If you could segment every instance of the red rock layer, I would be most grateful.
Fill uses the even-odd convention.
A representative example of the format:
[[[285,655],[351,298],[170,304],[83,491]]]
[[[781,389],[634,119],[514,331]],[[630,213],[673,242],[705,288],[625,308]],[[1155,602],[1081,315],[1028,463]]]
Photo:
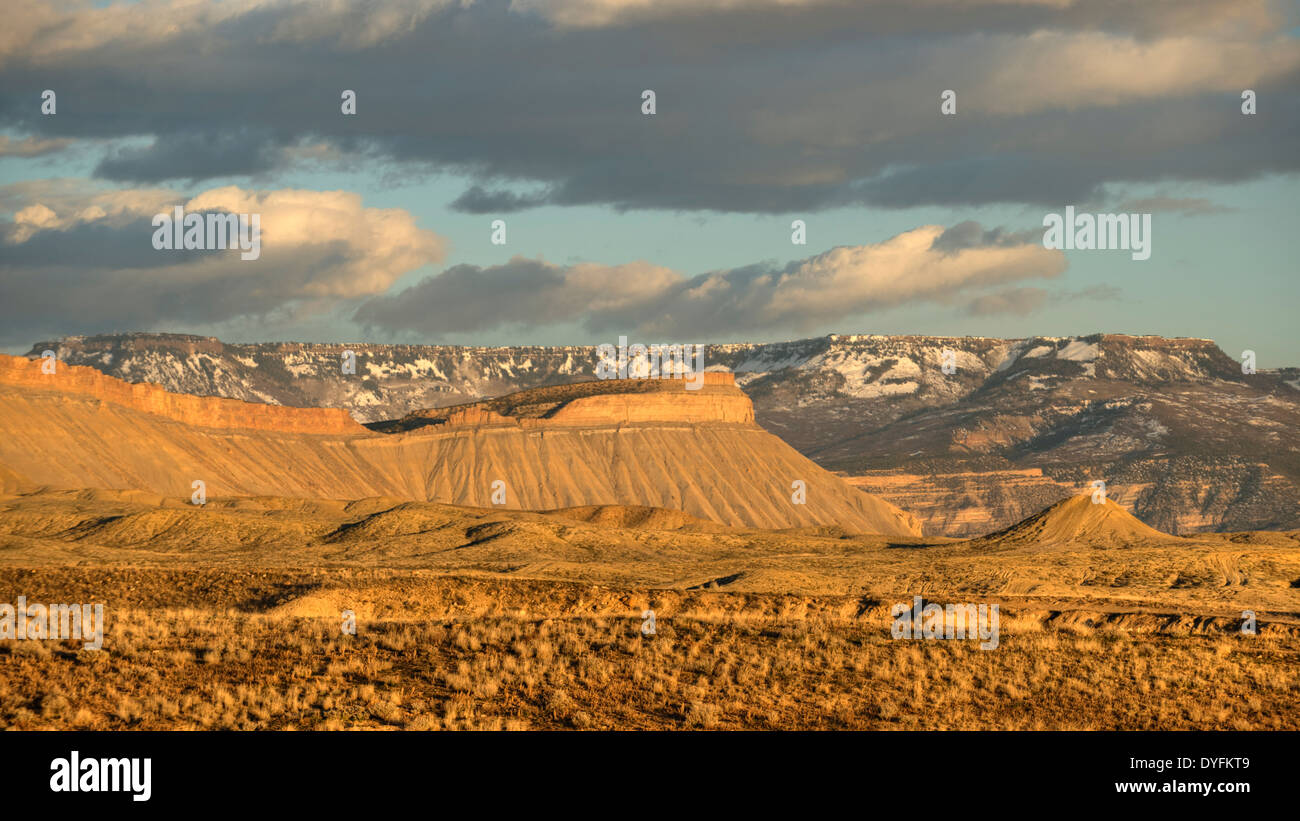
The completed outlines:
[[[156,385],[145,383],[127,383],[107,376],[95,369],[58,362],[52,375],[42,372],[44,361],[0,354],[0,385],[61,392],[89,396],[101,401],[200,427],[324,434],[368,434],[366,430],[343,409],[297,408],[275,405],[263,405],[236,400],[171,393]]]

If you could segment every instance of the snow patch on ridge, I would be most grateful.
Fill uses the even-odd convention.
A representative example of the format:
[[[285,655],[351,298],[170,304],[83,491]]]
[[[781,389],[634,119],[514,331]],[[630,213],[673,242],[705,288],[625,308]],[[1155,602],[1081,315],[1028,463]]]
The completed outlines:
[[[1100,352],[1096,343],[1088,343],[1076,338],[1063,348],[1058,350],[1056,355],[1058,359],[1080,362],[1090,362],[1095,360]]]
[[[1031,340],[1022,340],[1011,346],[1001,361],[994,367],[994,372],[999,373],[1005,372],[1013,366],[1020,358],[1022,353],[1028,345]]]

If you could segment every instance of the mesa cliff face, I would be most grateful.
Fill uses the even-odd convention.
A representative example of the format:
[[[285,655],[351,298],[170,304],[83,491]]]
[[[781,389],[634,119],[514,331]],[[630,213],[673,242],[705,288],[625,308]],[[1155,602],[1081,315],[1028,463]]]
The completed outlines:
[[[847,531],[903,536],[921,535],[917,520],[892,505],[852,488],[753,423],[749,400],[721,374],[697,391],[687,391],[681,381],[610,381],[526,392],[487,403],[412,418],[423,423],[388,434],[365,429],[337,410],[289,408],[170,394],[154,386],[128,384],[59,363],[55,376],[41,374],[39,361],[0,369],[0,476],[7,490],[30,487],[136,489],[189,499],[195,479],[203,481],[209,498],[248,496],[353,499],[377,496],[475,506],[538,510],[596,505],[635,505],[673,509],[731,526],[774,528],[838,526]],[[796,483],[801,483],[803,498],[795,500]]]
[[[516,392],[503,397],[462,405],[416,411],[401,419],[371,424],[369,428],[391,433],[429,427],[446,428],[461,426],[510,425],[533,429],[550,427],[618,425],[648,423],[726,424],[751,425],[755,422],[752,402],[736,385],[731,372],[707,372],[696,375],[692,383],[676,379],[593,380]]]
[[[755,420],[753,406],[749,398],[735,386],[733,374],[729,372],[705,372],[697,376],[704,384],[694,391],[676,380],[658,380],[659,384],[672,387],[666,390],[637,394],[616,393],[578,398],[560,407],[545,420],[553,424],[578,425],[620,423],[663,422],[752,424]]]
[[[301,408],[261,405],[236,400],[171,393],[159,386],[147,383],[126,383],[107,376],[92,368],[56,362],[53,373],[44,373],[44,361],[0,354],[0,386],[53,391],[100,401],[199,427],[323,434],[360,433],[366,432],[345,410],[326,408]]]

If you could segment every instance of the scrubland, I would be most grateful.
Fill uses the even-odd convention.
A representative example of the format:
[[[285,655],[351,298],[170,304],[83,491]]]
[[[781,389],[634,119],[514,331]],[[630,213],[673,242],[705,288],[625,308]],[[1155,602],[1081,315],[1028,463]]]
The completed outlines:
[[[999,538],[965,542],[854,536],[831,529],[764,531],[719,528],[665,511],[603,508],[540,514],[375,500],[346,506],[246,500],[194,508],[137,499],[68,493],[9,499],[0,516],[0,603],[103,603],[107,626],[101,651],[85,650],[78,641],[0,640],[0,726],[14,729],[373,730],[526,729],[1300,729],[1300,549],[1296,532],[1158,538],[1101,509],[1102,530],[1062,530],[1078,510],[1032,519]],[[997,649],[981,650],[979,640],[894,639],[891,608],[916,596],[938,603],[999,605]],[[1257,636],[1240,630],[1246,610],[1257,614]],[[355,635],[345,631],[345,610],[355,614]],[[653,610],[654,633],[642,632]]]
[[[1126,628],[1104,618],[1079,620],[1037,611],[1003,612],[999,648],[981,651],[976,640],[894,640],[882,607],[871,607],[859,618],[842,618],[815,607],[784,606],[761,595],[703,593],[677,614],[656,613],[654,635],[643,634],[643,611],[545,617],[546,595],[534,592],[517,612],[419,620],[358,621],[355,636],[343,632],[340,615],[293,616],[271,600],[265,613],[220,609],[128,610],[112,615],[102,651],[81,650],[78,642],[0,641],[0,724],[13,729],[409,729],[1300,729],[1300,635],[1277,627],[1249,637],[1219,625],[1165,629],[1155,619]],[[463,582],[447,577],[436,581],[452,598]],[[472,583],[471,599],[484,595],[484,584]]]

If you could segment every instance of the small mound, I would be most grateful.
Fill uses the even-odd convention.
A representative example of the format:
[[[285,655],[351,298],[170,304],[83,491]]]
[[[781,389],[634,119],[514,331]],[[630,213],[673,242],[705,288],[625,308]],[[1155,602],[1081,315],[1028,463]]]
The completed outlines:
[[[854,534],[841,526],[832,524],[832,525],[809,526],[783,529],[778,532],[792,536],[801,537],[833,539],[850,539]]]
[[[380,496],[359,499],[348,502],[343,509],[345,513],[352,515],[367,516],[393,509],[403,504],[409,500],[391,496]]]
[[[104,503],[127,503],[153,507],[163,507],[166,501],[164,497],[158,494],[142,490],[126,489],[87,488],[76,493],[75,498],[81,502]]]
[[[138,547],[161,551],[180,550],[202,550],[217,546],[228,548],[298,544],[313,531],[300,522],[249,517],[198,508],[178,509],[146,507],[141,511],[85,519],[63,535],[68,538],[111,546]]]
[[[361,519],[340,526],[323,539],[328,543],[342,543],[371,542],[381,539],[427,534],[450,527],[463,526],[470,516],[449,506],[412,502],[403,502],[387,508],[382,505],[389,500],[371,499],[366,502],[376,502],[377,512],[363,514]],[[349,509],[348,513],[359,512]]]
[[[1175,537],[1149,527],[1109,498],[1101,503],[1094,503],[1089,493],[1059,501],[1041,512],[1003,530],[969,541],[970,545],[979,547],[1049,545],[1068,545],[1090,547],[1125,547],[1130,545],[1179,541]]]
[[[321,500],[268,496],[251,496],[222,499],[209,499],[208,506],[212,508],[244,512],[260,512],[264,513],[283,512],[300,513],[306,515],[335,515],[344,510],[346,502],[331,500]]]
[[[359,598],[356,591],[345,589],[314,590],[265,610],[266,615],[279,618],[322,618],[341,619],[344,611],[352,611],[358,620],[364,620],[371,616],[368,608],[360,607],[358,603]]]
[[[682,511],[658,507],[627,505],[593,505],[541,511],[544,515],[598,525],[623,529],[704,532],[723,532],[727,530],[725,526],[696,517]]]

